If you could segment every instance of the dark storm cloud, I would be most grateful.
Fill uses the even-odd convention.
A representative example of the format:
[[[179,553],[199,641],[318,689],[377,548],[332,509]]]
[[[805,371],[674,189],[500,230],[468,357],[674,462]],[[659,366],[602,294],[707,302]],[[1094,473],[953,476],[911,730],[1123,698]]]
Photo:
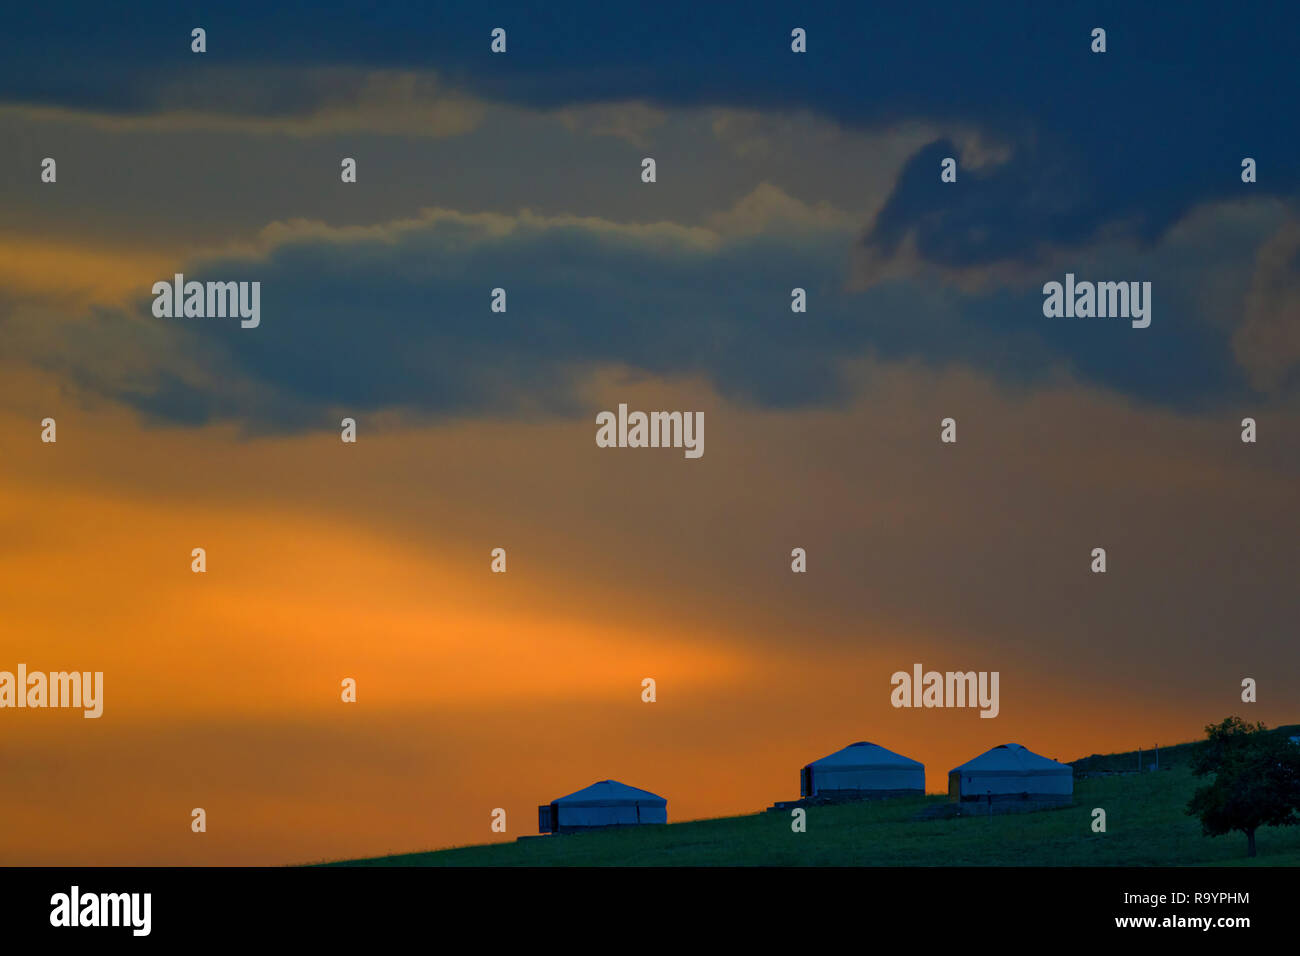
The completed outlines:
[[[752,238],[710,249],[683,239],[685,230],[646,231],[525,219],[502,235],[481,219],[451,216],[380,238],[302,237],[277,246],[264,258],[213,260],[184,266],[186,279],[242,278],[261,282],[261,324],[244,330],[234,318],[154,318],[150,300],[140,302],[135,318],[118,314],[122,324],[158,323],[176,334],[170,351],[155,356],[156,375],[134,375],[128,383],[67,368],[85,386],[126,402],[147,415],[188,424],[233,417],[256,429],[295,428],[319,420],[322,408],[402,409],[435,415],[577,414],[586,373],[611,363],[663,377],[702,375],[726,395],[759,404],[781,406],[835,401],[846,394],[839,377],[839,359],[864,349],[869,327],[852,321],[851,302],[837,293],[846,235],[816,242]],[[808,316],[791,315],[790,285],[778,277],[796,263],[800,279],[821,304]],[[506,289],[507,312],[490,312],[491,292]]]
[[[122,13],[93,6],[16,10],[0,42],[0,94],[9,101],[127,112],[191,108],[286,116],[354,95],[365,70],[424,70],[473,95],[533,107],[638,99],[669,107],[720,106],[804,110],[862,129],[913,119],[978,131],[994,152],[982,158],[945,139],[924,146],[908,161],[880,213],[859,238],[861,247],[887,261],[907,245],[942,278],[946,269],[1037,268],[1045,248],[1084,250],[1120,239],[1139,255],[1151,252],[1192,209],[1233,197],[1292,199],[1298,189],[1295,45],[1300,9],[1291,3],[1239,13],[1205,2],[1138,10],[1127,4],[999,6],[995,15],[972,5],[798,7],[763,3],[740,10],[673,3],[627,8],[589,3],[554,11],[518,5],[377,9],[352,3],[286,10],[265,4],[231,3],[198,15],[157,2]],[[1203,314],[1193,264],[1135,275],[1132,260],[1112,258],[1099,278],[1156,280],[1154,329],[1136,333],[1114,322],[1047,322],[1036,282],[975,293],[883,279],[859,295],[843,292],[848,236],[800,243],[776,238],[727,243],[704,252],[627,241],[579,227],[552,227],[484,240],[447,221],[392,243],[301,241],[276,248],[267,260],[206,264],[203,276],[263,279],[265,326],[252,332],[207,320],[173,320],[201,373],[160,370],[158,379],[109,389],[148,413],[192,422],[232,416],[271,427],[299,424],[323,403],[459,414],[574,410],[576,381],[589,367],[618,362],[659,376],[701,375],[729,396],[768,405],[832,403],[845,397],[836,363],[859,354],[974,364],[1011,381],[1032,381],[1060,367],[1135,397],[1179,405],[1215,403],[1246,393],[1225,322]],[[808,287],[816,305],[792,322],[787,295],[794,284]],[[957,184],[940,183],[938,160],[948,154],[961,160]],[[509,289],[508,316],[487,312],[488,289]],[[1259,161],[1259,183],[1240,182],[1240,160],[1248,154]],[[509,54],[489,53],[489,30],[509,30]],[[189,30],[207,28],[209,54],[189,53]],[[808,29],[808,54],[789,52],[790,27]],[[1090,30],[1107,29],[1108,53],[1090,53]]]
[[[528,4],[446,4],[388,9],[350,2],[287,8],[237,1],[196,14],[171,3],[134,4],[129,13],[86,3],[45,10],[36,5],[12,11],[0,40],[0,95],[9,100],[131,112],[183,107],[281,116],[314,108],[331,95],[347,95],[348,79],[335,89],[294,75],[298,67],[429,70],[458,87],[491,99],[542,107],[643,98],[665,106],[709,105],[811,110],[849,125],[880,125],[907,118],[963,122],[987,130],[1013,148],[1009,162],[979,177],[964,170],[958,187],[939,192],[935,146],[919,154],[867,244],[882,246],[915,229],[921,253],[939,263],[976,263],[1028,257],[1035,242],[1082,243],[1110,225],[1150,242],[1199,202],[1242,193],[1238,163],[1249,154],[1260,163],[1260,179],[1250,194],[1295,195],[1300,178],[1298,125],[1289,121],[1300,86],[1295,68],[1300,7],[1292,3],[1259,4],[1237,11],[1209,2],[1141,7],[1128,3],[1054,4],[799,5],[763,3],[734,8],[675,2],[625,7],[587,1],[552,10]],[[282,72],[257,95],[220,96],[220,83],[198,81],[209,70],[274,67]],[[489,31],[498,25],[509,30],[509,53],[489,53]],[[189,30],[198,24],[208,30],[208,54],[189,53]],[[790,28],[807,28],[810,52],[796,57],[789,49]],[[1108,53],[1090,52],[1090,30],[1108,30]]]
[[[247,330],[232,318],[157,318],[143,299],[132,316],[116,314],[124,330],[133,329],[141,350],[155,350],[127,380],[104,372],[102,361],[66,363],[66,370],[86,388],[128,403],[149,417],[191,425],[230,418],[255,431],[314,427],[335,409],[393,409],[437,417],[519,417],[587,414],[582,390],[595,370],[612,365],[663,378],[700,377],[727,398],[771,409],[843,403],[851,394],[842,374],[844,361],[863,357],[975,366],[1008,383],[1038,384],[1063,369],[1141,400],[1181,407],[1215,405],[1248,393],[1242,370],[1234,364],[1227,328],[1197,318],[1195,293],[1164,295],[1152,330],[1131,330],[1127,321],[1044,320],[1038,290],[997,289],[976,295],[909,280],[891,280],[857,293],[843,288],[844,251],[854,240],[850,230],[728,238],[673,226],[631,227],[593,221],[440,213],[395,228],[356,231],[307,228],[276,243],[264,255],[183,264],[186,279],[261,281],[261,323]],[[791,313],[791,289],[797,282],[809,295],[808,313]],[[492,289],[506,289],[507,312],[490,312]]]

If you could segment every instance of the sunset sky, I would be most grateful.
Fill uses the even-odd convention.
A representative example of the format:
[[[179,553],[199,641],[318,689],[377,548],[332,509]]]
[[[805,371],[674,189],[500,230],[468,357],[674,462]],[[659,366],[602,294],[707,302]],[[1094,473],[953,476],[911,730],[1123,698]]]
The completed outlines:
[[[672,1],[634,9],[465,4],[425,11],[334,2],[281,14],[261,3],[148,3],[120,11],[87,2],[6,12],[0,34],[0,669],[104,671],[104,712],[0,709],[0,864],[277,864],[405,852],[537,833],[536,805],[609,777],[666,796],[670,821],[746,813],[798,795],[800,766],[863,739],[923,761],[930,791],[946,791],[948,769],[1009,740],[1059,760],[1188,740],[1229,713],[1272,724],[1300,722],[1300,139],[1295,121],[1297,7],[1277,4],[1240,17],[1206,2],[1141,13],[1128,4],[1022,5],[992,23],[964,5],[906,13],[761,3],[741,18]],[[1000,672],[1000,713],[892,708],[890,675],[913,667]],[[618,407],[704,411],[705,451],[597,448],[595,414]],[[151,287],[173,277],[261,281],[261,323],[153,316]],[[1152,282],[1152,323],[1043,317],[1043,283],[1079,279]],[[191,28],[207,29],[207,54],[190,53]],[[791,28],[807,29],[808,53],[790,52]],[[508,30],[507,54],[488,51],[495,26]],[[790,312],[792,287],[807,289],[808,313]],[[945,156],[959,159],[957,183],[939,181]],[[1105,55],[1088,50],[1095,26],[1109,31]],[[357,419],[358,443],[340,441],[341,418]],[[508,290],[508,312],[489,311],[492,288]],[[939,442],[943,418],[957,419],[957,444]],[[342,158],[357,159],[358,182],[340,182]],[[791,573],[793,547],[807,549],[808,573]],[[1244,677],[1258,680],[1259,702],[1241,703]],[[507,549],[508,573],[489,572],[495,547]],[[1089,572],[1095,547],[1107,549],[1107,574]],[[1242,157],[1258,161],[1258,182],[1241,182]],[[507,809],[508,833],[489,831],[495,807]],[[57,419],[57,444],[40,441],[43,418]],[[193,807],[207,810],[207,833],[190,832]],[[1258,421],[1258,443],[1240,441],[1245,416]],[[207,549],[207,573],[190,572],[194,547]],[[657,182],[641,182],[642,157],[656,158]],[[357,680],[357,703],[339,700],[344,677]],[[57,160],[57,182],[41,182],[42,158]],[[657,680],[658,702],[641,702],[644,677]]]

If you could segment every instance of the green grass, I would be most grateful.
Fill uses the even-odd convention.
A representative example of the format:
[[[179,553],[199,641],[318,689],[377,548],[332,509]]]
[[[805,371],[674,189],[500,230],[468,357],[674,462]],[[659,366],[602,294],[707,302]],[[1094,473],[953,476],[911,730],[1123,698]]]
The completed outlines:
[[[1199,822],[1183,811],[1198,782],[1185,765],[1166,771],[1076,780],[1074,807],[1036,812],[922,821],[915,818],[927,806],[948,802],[945,796],[932,796],[809,808],[806,833],[792,833],[790,814],[778,812],[656,826],[642,826],[354,861],[336,865],[405,866],[575,866],[630,865],[661,866],[926,866],[1015,865],[1019,866],[1300,865],[1300,826],[1259,830],[1257,859],[1247,860],[1245,836],[1202,837]],[[1107,811],[1107,833],[1093,833],[1090,826],[1095,806]]]
[[[1136,771],[1138,766],[1138,751],[1103,755],[1094,755],[1070,762],[1076,772],[1121,771]],[[1205,740],[1159,748],[1159,768],[1187,768],[1193,755],[1205,746]],[[1286,725],[1269,729],[1268,734],[1287,737],[1300,735],[1300,725]],[[1153,764],[1156,754],[1151,750],[1144,750],[1141,755],[1143,771]]]

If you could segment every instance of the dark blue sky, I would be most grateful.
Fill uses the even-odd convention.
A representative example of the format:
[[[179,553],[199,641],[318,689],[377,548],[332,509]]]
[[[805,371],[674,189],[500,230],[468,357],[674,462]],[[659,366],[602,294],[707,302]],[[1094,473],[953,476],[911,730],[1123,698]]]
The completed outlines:
[[[494,102],[544,107],[638,99],[666,108],[712,106],[811,111],[851,128],[882,128],[906,119],[969,124],[1010,149],[1003,161],[974,169],[953,143],[938,139],[911,156],[874,224],[863,223],[860,249],[886,259],[910,242],[921,263],[943,271],[1039,267],[1046,249],[1087,249],[1102,238],[1149,250],[1196,206],[1224,199],[1277,197],[1293,205],[1300,185],[1296,115],[1300,4],[1132,3],[773,4],[438,4],[419,9],[357,3],[153,3],[111,9],[89,3],[11,11],[0,34],[0,91],[8,103],[57,105],[117,113],[145,113],[189,105],[275,116],[310,109],[320,90],[295,78],[313,67],[432,70],[453,86]],[[623,322],[620,333],[597,336],[605,313],[573,312],[573,302],[601,303],[601,297],[520,279],[511,294],[545,312],[555,335],[542,341],[525,330],[492,342],[450,317],[429,349],[449,358],[445,378],[417,401],[399,374],[366,392],[375,403],[411,401],[450,411],[479,402],[479,386],[465,380],[465,363],[502,362],[539,387],[563,374],[563,361],[626,361],[663,374],[704,372],[723,390],[775,405],[827,401],[840,396],[831,367],[840,356],[862,354],[971,362],[1018,381],[1031,381],[1054,363],[1140,399],[1192,406],[1252,393],[1232,354],[1230,323],[1198,315],[1195,290],[1174,280],[1156,285],[1156,323],[1142,333],[1103,324],[1051,324],[1041,319],[1037,289],[980,292],[929,314],[928,323],[847,322],[863,310],[907,309],[911,291],[888,286],[823,298],[795,343],[776,326],[748,350],[689,350],[694,314],[652,319],[653,310],[686,307],[670,292],[642,294],[646,325]],[[257,342],[235,338],[230,357],[236,368],[314,401],[323,375],[338,383],[342,365],[293,362],[289,328],[270,326]],[[201,71],[250,67],[284,68],[279,84],[255,100],[223,100],[219,84],[194,88],[192,104],[176,99],[186,77]],[[313,303],[325,354],[351,362],[362,356],[327,297]],[[453,315],[475,308],[488,277],[472,269],[437,293]],[[700,301],[721,338],[762,333],[764,321]],[[401,321],[374,331],[375,363],[412,333]],[[287,253],[266,266],[267,276],[308,275],[328,260],[297,262]],[[526,251],[518,273],[538,276],[563,247]],[[938,161],[950,154],[963,162],[956,188],[939,185]],[[740,284],[751,264],[723,260],[702,267]],[[636,263],[604,263],[578,240],[592,277],[609,267],[632,275]],[[208,52],[201,61],[188,51],[192,26],[208,30]],[[396,314],[428,295],[427,288],[391,293]],[[170,395],[167,403],[221,414],[220,403]],[[788,36],[795,25],[808,30],[808,54],[792,56]],[[1242,156],[1257,159],[1260,181],[1247,187],[1239,176]],[[489,31],[508,29],[508,55],[489,53]],[[1107,53],[1089,51],[1093,27],[1107,29]],[[1145,279],[1112,260],[1108,279]]]

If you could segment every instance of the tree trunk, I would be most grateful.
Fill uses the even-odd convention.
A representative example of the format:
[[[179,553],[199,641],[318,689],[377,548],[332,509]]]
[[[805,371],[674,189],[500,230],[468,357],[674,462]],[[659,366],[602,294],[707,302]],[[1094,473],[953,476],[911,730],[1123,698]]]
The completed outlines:
[[[1255,829],[1252,829],[1245,831],[1248,841],[1248,857],[1252,858],[1256,857],[1256,852]]]

